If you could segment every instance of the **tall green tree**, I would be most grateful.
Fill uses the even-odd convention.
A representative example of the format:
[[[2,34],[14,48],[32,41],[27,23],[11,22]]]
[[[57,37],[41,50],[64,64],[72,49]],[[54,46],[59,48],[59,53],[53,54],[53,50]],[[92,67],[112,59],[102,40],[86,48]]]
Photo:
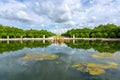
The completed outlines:
[[[87,37],[92,38],[120,38],[120,26],[118,26],[114,24],[107,24],[105,25],[100,25],[96,27],[93,29],[86,28],[80,29],[73,29],[69,30],[66,32],[62,34],[62,36],[71,37],[73,36],[71,35],[74,35],[79,38],[89,38]]]

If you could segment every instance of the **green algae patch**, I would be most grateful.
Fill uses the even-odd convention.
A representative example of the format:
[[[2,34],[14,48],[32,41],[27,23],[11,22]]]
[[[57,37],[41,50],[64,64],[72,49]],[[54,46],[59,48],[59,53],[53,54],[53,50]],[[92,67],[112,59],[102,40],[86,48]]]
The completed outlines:
[[[118,68],[118,64],[114,62],[107,62],[106,64],[102,64],[90,63],[83,63],[79,64],[81,63],[75,64],[74,64],[70,67],[73,68],[81,72],[85,72],[90,74],[93,75],[99,75],[105,73],[106,68],[107,69],[112,69],[110,68],[117,69]]]
[[[100,53],[96,54],[90,54],[93,58],[100,59],[107,58],[120,59],[120,56],[115,56],[114,54],[110,53]]]
[[[24,57],[23,56],[23,60],[42,60],[40,61],[45,60],[53,60],[58,58],[58,56],[54,54],[50,54],[42,53],[26,53]]]
[[[114,55],[113,54],[107,53],[101,53],[97,54],[91,54],[92,57],[97,58],[110,58]]]
[[[62,62],[60,62],[56,61],[55,64],[62,64]]]

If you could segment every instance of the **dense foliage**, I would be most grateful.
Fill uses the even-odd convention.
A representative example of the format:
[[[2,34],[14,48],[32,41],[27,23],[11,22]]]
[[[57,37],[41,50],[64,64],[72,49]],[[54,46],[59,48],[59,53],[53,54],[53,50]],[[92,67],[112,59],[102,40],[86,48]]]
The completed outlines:
[[[8,35],[10,38],[18,38],[22,37],[35,38],[42,38],[44,34],[46,36],[44,37],[49,37],[54,35],[56,35],[52,33],[47,31],[48,30],[31,30],[33,29],[29,30],[24,30],[17,28],[13,27],[5,26],[0,25],[0,38],[7,38]]]
[[[93,29],[86,28],[80,29],[76,29],[68,30],[67,32],[62,34],[62,36],[71,37],[73,37],[74,34],[76,38],[120,38],[120,26],[119,26],[112,24],[108,24],[106,25],[100,25],[96,27]]]

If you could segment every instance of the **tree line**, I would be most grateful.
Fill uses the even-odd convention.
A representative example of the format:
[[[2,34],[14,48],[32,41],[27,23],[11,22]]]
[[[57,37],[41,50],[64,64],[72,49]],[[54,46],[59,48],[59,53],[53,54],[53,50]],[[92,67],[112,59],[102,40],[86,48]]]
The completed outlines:
[[[11,38],[19,38],[23,37],[24,39],[24,37],[31,38],[42,38],[44,34],[46,36],[44,37],[49,37],[55,35],[55,34],[46,30],[35,30],[31,29],[29,30],[25,30],[13,27],[0,25],[0,38],[7,38],[8,35],[10,39]]]
[[[88,28],[78,29],[73,29],[69,30],[66,32],[62,34],[62,36],[69,37],[73,37],[74,34],[76,38],[120,38],[120,26],[118,26],[114,24],[107,24],[105,25],[100,25],[96,27],[93,29]]]

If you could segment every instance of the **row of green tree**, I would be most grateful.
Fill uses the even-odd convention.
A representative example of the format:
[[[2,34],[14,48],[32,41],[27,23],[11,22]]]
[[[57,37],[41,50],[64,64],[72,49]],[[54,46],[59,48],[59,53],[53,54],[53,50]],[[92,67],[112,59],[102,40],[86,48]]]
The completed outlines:
[[[47,41],[46,40],[44,44],[43,41],[25,41],[21,43],[22,42],[14,41],[10,41],[9,43],[6,41],[1,41],[0,44],[0,53],[12,51],[20,50],[26,47],[27,48],[35,48],[39,47],[44,48],[50,45],[51,45],[51,43]]]
[[[46,30],[35,30],[31,29],[29,30],[25,30],[13,27],[6,26],[0,25],[0,38],[7,38],[8,35],[10,38],[18,38],[22,37],[33,38],[42,38],[43,36],[44,35],[46,36],[44,37],[49,37],[55,35],[55,34]]]
[[[120,26],[119,26],[112,24],[108,24],[106,25],[100,25],[96,27],[93,29],[87,28],[79,29],[75,29],[69,30],[66,32],[62,34],[62,36],[69,37],[73,37],[74,34],[76,38],[120,38]]]
[[[96,50],[100,52],[104,52],[113,53],[119,51],[120,51],[120,42],[116,41],[92,41],[82,40],[78,40],[76,41],[74,42],[76,43],[70,42],[66,42],[66,45],[72,48],[83,49],[89,49],[94,48],[92,49]]]

